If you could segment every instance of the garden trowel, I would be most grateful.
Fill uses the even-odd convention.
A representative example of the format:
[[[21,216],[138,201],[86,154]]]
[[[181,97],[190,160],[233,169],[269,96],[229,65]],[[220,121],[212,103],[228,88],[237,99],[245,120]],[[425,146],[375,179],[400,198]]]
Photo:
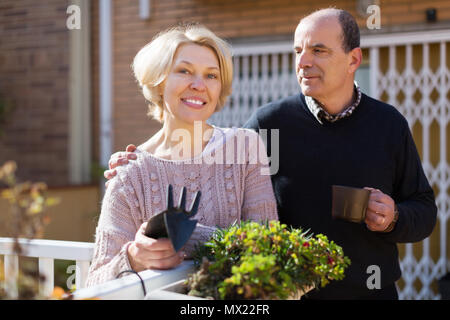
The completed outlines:
[[[197,220],[190,220],[197,212],[201,194],[199,190],[194,197],[190,209],[186,211],[185,209],[186,195],[186,190],[184,186],[181,191],[179,203],[177,207],[173,207],[173,201],[172,186],[169,184],[167,191],[167,209],[152,217],[148,222],[145,232],[146,236],[157,239],[158,238],[166,237],[170,239],[174,248],[177,252],[182,248],[189,239],[193,232],[197,224]]]

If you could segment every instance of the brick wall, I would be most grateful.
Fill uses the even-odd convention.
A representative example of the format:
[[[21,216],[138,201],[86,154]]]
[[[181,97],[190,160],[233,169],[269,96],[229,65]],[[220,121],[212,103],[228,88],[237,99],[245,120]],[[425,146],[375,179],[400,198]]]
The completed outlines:
[[[38,2],[30,0],[0,0],[0,92],[14,102],[15,108],[13,114],[3,129],[5,133],[0,139],[0,163],[12,158],[18,162],[20,176],[25,179],[44,180],[51,185],[64,185],[68,183],[68,78],[69,40],[66,25],[68,0],[47,0]],[[356,16],[356,0],[327,1],[251,0],[151,0],[151,18],[147,21],[139,20],[139,0],[114,0],[113,36],[114,112],[113,150],[121,150],[129,143],[139,144],[156,132],[161,125],[146,116],[147,106],[132,75],[130,65],[137,51],[150,40],[160,30],[180,22],[197,21],[205,24],[220,36],[229,39],[242,39],[260,36],[280,36],[290,37],[301,16],[314,10],[331,5],[348,10]],[[382,27],[423,23],[425,18],[424,10],[429,7],[438,7],[438,21],[450,20],[450,2],[445,0],[430,1],[410,0],[384,0],[380,2]],[[98,118],[99,93],[98,60],[98,0],[91,0],[92,59],[93,145],[94,161],[98,161]],[[358,18],[361,28],[365,27],[365,19]]]
[[[350,11],[356,18],[362,29],[366,27],[366,18],[359,17],[356,10],[356,1],[352,0],[329,1],[255,0],[151,0],[151,17],[147,22],[139,19],[139,1],[135,0],[114,1],[114,72],[114,139],[113,150],[123,150],[128,143],[138,144],[146,140],[160,128],[159,124],[146,117],[147,106],[132,75],[130,65],[137,51],[150,40],[160,30],[181,22],[194,21],[201,22],[222,37],[230,39],[248,38],[262,36],[291,36],[300,18],[312,11],[332,5]],[[387,28],[401,24],[423,24],[425,20],[425,8],[438,7],[438,21],[450,20],[450,1],[392,0],[380,1],[382,27]],[[93,71],[98,70],[98,27],[98,4],[93,1]],[[93,83],[95,115],[94,132],[98,132],[98,78]],[[94,143],[94,154],[98,154],[98,139]]]
[[[36,181],[45,181],[50,185],[67,185],[68,177],[67,149],[68,139],[68,32],[66,28],[66,1],[56,0],[41,1],[25,0],[1,0],[0,5],[0,94],[13,102],[14,108],[6,124],[2,129],[4,133],[0,140],[0,165],[7,160],[13,159],[17,161],[19,169],[18,173],[20,178]]]

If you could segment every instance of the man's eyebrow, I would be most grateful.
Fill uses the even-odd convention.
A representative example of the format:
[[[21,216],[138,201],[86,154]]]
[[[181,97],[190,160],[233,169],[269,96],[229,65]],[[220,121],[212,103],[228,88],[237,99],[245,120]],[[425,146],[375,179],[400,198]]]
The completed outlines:
[[[182,60],[177,63],[184,63],[192,66],[193,64],[191,62],[184,60]],[[214,66],[210,66],[206,68],[211,69],[215,69],[220,70],[218,67]]]
[[[312,48],[316,48],[331,49],[324,44],[322,43],[316,43],[308,47]]]
[[[325,44],[321,43],[317,43],[307,46],[309,48],[318,48],[331,50],[331,48],[327,47]],[[294,46],[294,50],[297,51],[295,50],[301,49],[301,46]]]

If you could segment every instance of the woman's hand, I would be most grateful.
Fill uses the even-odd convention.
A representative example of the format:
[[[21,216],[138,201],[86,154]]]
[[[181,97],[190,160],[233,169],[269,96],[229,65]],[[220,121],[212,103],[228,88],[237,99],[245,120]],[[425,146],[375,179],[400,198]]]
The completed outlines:
[[[132,144],[131,144],[126,147],[126,152],[117,152],[111,155],[110,159],[108,163],[109,167],[109,169],[104,171],[104,176],[107,180],[105,184],[106,189],[108,186],[109,180],[113,178],[117,173],[115,169],[118,166],[124,165],[128,163],[128,160],[136,160],[137,158],[136,154],[133,152],[136,150],[136,146]]]
[[[147,237],[144,233],[148,222],[144,222],[140,227],[136,234],[135,239],[128,248],[128,257],[133,270],[139,272],[148,269],[167,269],[174,268],[182,262],[184,258],[184,253],[181,251],[177,253],[174,249],[171,242],[168,238],[163,238],[155,239]]]

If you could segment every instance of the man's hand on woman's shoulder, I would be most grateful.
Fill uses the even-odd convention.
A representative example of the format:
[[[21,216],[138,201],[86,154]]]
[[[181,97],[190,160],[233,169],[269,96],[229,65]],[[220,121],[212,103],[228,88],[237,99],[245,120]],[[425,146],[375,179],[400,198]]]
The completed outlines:
[[[129,159],[130,160],[136,160],[137,158],[136,154],[133,152],[137,149],[135,145],[131,144],[126,147],[126,151],[124,152],[120,151],[113,154],[112,154],[108,163],[109,169],[104,171],[104,176],[107,180],[105,184],[106,189],[107,188],[109,183],[109,180],[116,176],[117,172],[115,169],[116,167],[127,164]]]

